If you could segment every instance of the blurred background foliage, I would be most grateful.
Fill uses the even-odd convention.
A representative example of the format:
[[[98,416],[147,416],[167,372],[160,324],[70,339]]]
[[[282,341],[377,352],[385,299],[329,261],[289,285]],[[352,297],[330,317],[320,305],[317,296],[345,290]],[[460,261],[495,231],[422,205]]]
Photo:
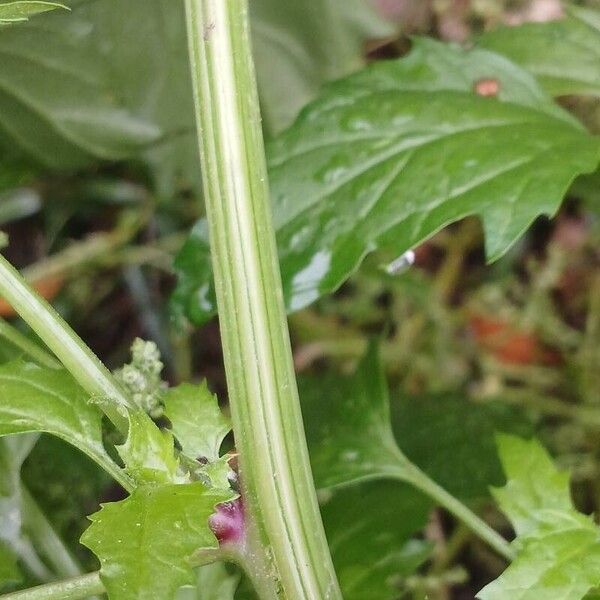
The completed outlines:
[[[225,404],[227,399],[216,320],[196,329],[171,318],[168,300],[175,284],[173,260],[193,224],[203,214],[181,2],[161,0],[70,0],[73,12],[43,15],[24,25],[0,30],[0,225],[9,238],[4,252],[112,369],[124,364],[135,336],[157,341],[170,383],[206,377]],[[481,224],[473,217],[451,225],[415,250],[415,265],[394,276],[381,267],[397,258],[379,250],[333,295],[290,317],[295,359],[303,393],[333,403],[358,363],[372,338],[377,338],[391,391],[391,413],[396,436],[407,455],[459,497],[480,507],[487,518],[509,536],[511,530],[491,507],[487,486],[503,483],[492,439],[495,431],[537,432],[561,465],[573,469],[575,501],[586,513],[600,510],[600,178],[595,174],[577,179],[556,219],[541,218],[508,254],[492,266],[485,264]],[[252,0],[253,35],[266,137],[283,130],[324,84],[372,62],[406,55],[415,33],[467,44],[499,26],[559,19],[563,11],[557,0],[374,0],[282,2],[274,0]],[[500,572],[502,564],[461,526],[398,483],[370,483],[349,492],[322,493],[325,520],[335,556],[357,598],[366,598],[363,589],[379,590],[372,598],[466,599]],[[83,565],[93,567],[93,560],[77,542],[99,500],[117,499],[120,493],[93,464],[62,442],[42,436],[22,465],[22,480]],[[598,91],[559,98],[594,134],[600,131]],[[379,574],[387,583],[383,592],[358,569],[366,546],[376,556],[389,550],[391,570]],[[378,521],[357,528],[353,545],[340,546],[340,535],[365,512]],[[7,304],[0,300],[0,314],[30,336]],[[30,565],[20,572],[27,582],[43,579],[45,572]],[[364,531],[393,530],[398,539],[372,540]],[[11,360],[19,350],[2,340],[0,359]],[[576,3],[600,10],[600,1]],[[8,484],[1,498],[11,498]]]

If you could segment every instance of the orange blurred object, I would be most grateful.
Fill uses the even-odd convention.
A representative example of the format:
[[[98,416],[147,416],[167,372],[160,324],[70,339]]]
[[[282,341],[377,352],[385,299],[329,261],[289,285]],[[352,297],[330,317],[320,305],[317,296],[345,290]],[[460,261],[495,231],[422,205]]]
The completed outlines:
[[[56,275],[41,279],[33,283],[33,287],[42,297],[51,302],[56,297],[63,287],[65,277],[57,276]],[[14,310],[11,305],[2,298],[0,298],[0,317],[7,318],[15,317],[17,313]]]
[[[476,340],[481,347],[489,351],[498,360],[506,364],[519,365],[525,365],[540,364],[548,366],[556,366],[562,362],[560,353],[544,345],[534,334],[518,330],[505,321],[481,315],[471,315],[470,320],[470,328]]]

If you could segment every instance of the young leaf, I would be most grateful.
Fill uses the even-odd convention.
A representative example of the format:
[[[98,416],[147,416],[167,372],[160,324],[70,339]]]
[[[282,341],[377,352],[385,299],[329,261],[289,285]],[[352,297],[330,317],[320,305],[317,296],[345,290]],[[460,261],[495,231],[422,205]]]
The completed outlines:
[[[126,472],[139,484],[155,484],[180,483],[186,479],[178,473],[178,461],[175,455],[174,441],[171,433],[161,431],[147,414],[140,410],[129,413],[129,428],[127,440],[123,445],[117,446],[117,450],[125,465]]]
[[[184,454],[193,459],[204,458],[211,462],[218,459],[220,447],[224,438],[231,429],[230,422],[223,414],[218,404],[217,398],[209,391],[206,381],[200,385],[184,384],[169,389],[164,395],[165,415],[171,421],[173,433],[181,445]]]
[[[194,583],[194,572],[189,561],[197,550],[217,547],[217,542],[208,525],[208,520],[216,504],[231,500],[235,495],[208,488],[197,482],[189,484],[138,487],[127,500],[103,505],[101,510],[91,517],[92,524],[80,540],[97,555],[101,564],[101,577],[111,600],[136,600],[140,598],[172,598],[180,587]]]
[[[541,23],[529,23],[516,27],[504,27],[489,31],[479,38],[478,45],[506,56],[535,75],[547,92],[555,96],[577,94],[600,95],[600,81],[598,75],[600,71],[600,14],[596,10],[579,7],[570,7],[566,19]]]
[[[101,428],[102,413],[97,407],[90,403],[87,394],[66,371],[40,367],[32,364],[18,361],[0,366],[0,435],[30,432],[46,432],[58,436],[81,450],[102,466],[108,463],[116,467],[104,449]]]
[[[551,101],[527,72],[500,56],[481,49],[469,51],[421,38],[406,59],[378,63],[362,72],[329,86],[320,98],[305,108],[294,125],[273,141],[268,149],[270,182],[286,303],[290,311],[301,309],[322,295],[336,289],[372,250],[383,246],[400,255],[448,224],[470,214],[480,214],[485,229],[487,254],[491,260],[501,256],[539,214],[554,214],[571,182],[578,174],[594,170],[600,157],[600,142]],[[186,282],[193,295],[179,299],[196,322],[208,317],[214,308],[208,247],[198,242],[182,250],[189,255],[178,264],[194,264],[195,278]],[[492,82],[492,94],[480,86]]]
[[[407,486],[393,482],[379,482],[336,493],[321,509],[326,531],[343,594],[345,600],[396,600],[399,596],[399,585],[403,579],[412,574],[430,555],[431,547],[429,543],[414,538],[426,524],[432,504],[423,495]]]
[[[517,536],[515,544],[518,551],[517,558],[499,578],[484,588],[477,597],[483,600],[538,600],[581,600],[588,592],[600,584],[600,530],[591,518],[579,513],[574,507],[570,497],[568,473],[558,471],[543,448],[536,440],[528,441],[504,435],[498,438],[499,453],[507,478],[506,486],[493,492],[501,508],[513,523]]]
[[[60,8],[68,8],[63,5],[55,2],[51,2],[31,0],[18,1],[5,3],[0,4],[0,24],[20,22],[27,21],[29,17],[37,14],[54,10]]]

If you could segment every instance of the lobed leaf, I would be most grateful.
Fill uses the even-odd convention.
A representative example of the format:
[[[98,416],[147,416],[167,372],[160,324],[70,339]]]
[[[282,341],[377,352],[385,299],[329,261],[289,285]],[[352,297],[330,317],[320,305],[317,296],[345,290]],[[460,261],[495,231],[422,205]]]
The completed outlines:
[[[515,27],[504,27],[492,30],[482,35],[477,42],[478,46],[500,53],[525,68],[535,76],[547,92],[555,96],[576,94],[593,95],[600,95],[600,81],[598,77],[600,70],[600,16],[598,11],[581,7],[570,7],[567,16],[563,20],[540,23],[529,23]]]
[[[81,538],[81,542],[97,555],[101,564],[101,577],[110,598],[116,600],[136,600],[140,598],[173,598],[179,587],[194,584],[194,573],[190,560],[197,551],[217,547],[217,540],[207,524],[216,504],[231,500],[235,495],[205,487],[197,482],[188,484],[138,487],[126,500],[103,505],[100,511],[90,517],[92,524]]]
[[[231,429],[231,425],[220,409],[216,396],[212,394],[205,382],[200,385],[184,384],[168,390],[163,397],[165,409],[165,416],[171,421],[173,433],[182,447],[182,452],[192,459],[202,458],[211,462],[219,459],[219,451],[223,440]]]
[[[379,63],[355,75],[329,86],[319,98],[305,109],[294,124],[268,146],[269,172],[286,304],[289,311],[300,310],[324,294],[332,292],[357,268],[367,253],[383,246],[399,255],[418,244],[447,224],[474,213],[482,217],[489,260],[499,258],[540,214],[553,215],[575,176],[595,169],[600,158],[600,142],[551,101],[528,73],[499,55],[480,49],[468,51],[427,39],[417,39],[410,55],[402,60]],[[175,262],[181,280],[174,298],[175,310],[199,323],[215,312],[206,229],[199,225]],[[494,94],[487,98],[478,94],[480,83],[491,83]]]
[[[499,454],[507,476],[507,486],[493,491],[500,507],[512,522],[517,533],[515,544],[518,552],[516,559],[499,578],[484,588],[477,597],[483,600],[499,600],[509,598],[516,600],[581,600],[587,593],[600,584],[600,530],[592,519],[578,512],[573,505],[570,496],[568,474],[557,470],[543,447],[535,440],[527,441],[506,435],[498,437]]]

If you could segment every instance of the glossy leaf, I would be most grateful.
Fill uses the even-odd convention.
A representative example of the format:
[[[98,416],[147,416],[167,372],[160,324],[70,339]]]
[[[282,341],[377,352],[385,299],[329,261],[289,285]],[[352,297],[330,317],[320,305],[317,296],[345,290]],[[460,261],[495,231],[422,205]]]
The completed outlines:
[[[7,24],[27,21],[33,15],[58,9],[59,8],[67,8],[63,5],[58,3],[34,0],[24,0],[5,3],[0,3],[0,24]]]
[[[125,444],[116,447],[125,465],[125,471],[139,484],[161,484],[182,482],[186,479],[178,472],[178,461],[175,455],[174,441],[171,433],[162,431],[158,427],[147,414],[141,411],[130,411],[129,416],[129,427],[128,436]]]
[[[169,389],[164,396],[165,414],[172,424],[172,430],[186,455],[193,459],[204,458],[211,462],[219,459],[219,452],[223,439],[231,429],[231,425],[220,409],[216,396],[212,394],[205,381],[202,385],[183,384]]]
[[[366,254],[382,246],[400,255],[448,224],[470,214],[479,214],[483,220],[488,258],[495,259],[502,255],[539,214],[554,214],[574,177],[594,169],[600,157],[600,141],[589,135],[567,113],[552,103],[529,74],[499,55],[483,50],[469,51],[421,38],[406,59],[379,63],[347,79],[329,86],[320,98],[306,108],[295,123],[268,147],[270,181],[287,310],[298,310],[337,288],[358,266]],[[199,324],[214,312],[208,245],[200,227],[194,231],[194,243],[185,245],[176,264],[182,282],[175,298],[180,310]],[[479,85],[491,80],[497,97],[482,97]],[[186,265],[194,264],[194,273],[187,273]]]
[[[46,432],[58,436],[78,448],[100,464],[112,463],[103,446],[101,424],[102,414],[98,407],[89,402],[88,395],[66,371],[39,367],[33,364],[18,361],[0,366],[0,435],[30,432]]]
[[[348,74],[364,64],[364,45],[367,40],[389,36],[394,30],[378,18],[372,6],[365,0],[303,0],[303,2],[283,3],[278,0],[253,0],[250,5],[254,52],[261,100],[262,115],[268,132],[277,132],[291,123],[300,109],[317,95],[323,83]]]
[[[478,45],[506,56],[532,73],[549,93],[557,96],[577,94],[600,95],[600,80],[598,76],[600,69],[600,13],[596,10],[579,7],[571,7],[563,20],[540,23],[529,23],[516,27],[504,27],[492,30],[484,34],[478,41]]]
[[[581,600],[588,592],[600,584],[600,530],[591,518],[580,513],[575,509],[570,497],[568,474],[557,470],[547,453],[536,440],[526,441],[515,437],[501,436],[498,441],[500,456],[508,480],[505,487],[493,491],[501,508],[513,523],[517,536],[515,543],[518,553],[516,559],[500,577],[482,590],[477,597],[483,600],[536,600],[540,598],[547,600]]]
[[[372,345],[353,376],[345,379],[339,377],[327,382],[323,377],[317,382],[300,379],[299,384],[315,482],[318,488],[328,488],[397,475],[402,468],[404,460],[396,444],[390,422],[388,388],[379,358],[376,346]]]
[[[428,542],[413,538],[427,523],[431,503],[421,494],[408,486],[394,482],[380,482],[338,492],[322,507],[322,514],[334,562],[345,600],[396,600],[403,580],[414,572],[430,556],[431,546]]]
[[[158,139],[159,132],[156,127],[143,120],[134,117],[115,102],[109,91],[109,82],[106,64],[90,44],[90,28],[70,13],[44,15],[20,26],[3,29],[0,33],[0,147],[6,156],[24,155],[47,167],[56,168],[75,168],[97,159],[113,160],[132,156],[148,144]]]
[[[178,588],[195,582],[194,572],[190,565],[190,559],[198,549],[217,548],[217,541],[207,524],[216,504],[230,500],[234,495],[218,492],[199,483],[138,487],[127,500],[102,505],[102,509],[91,517],[92,524],[80,540],[97,555],[101,564],[101,577],[111,600],[137,600],[141,598],[173,598]]]

